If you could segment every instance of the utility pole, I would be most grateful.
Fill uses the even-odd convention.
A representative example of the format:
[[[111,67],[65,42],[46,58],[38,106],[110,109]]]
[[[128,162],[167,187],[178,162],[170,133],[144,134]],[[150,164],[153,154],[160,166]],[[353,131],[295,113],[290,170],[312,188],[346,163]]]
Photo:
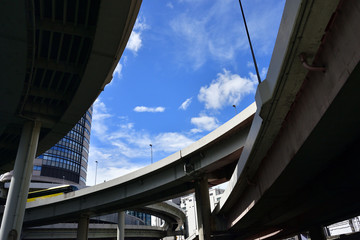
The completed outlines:
[[[245,16],[242,5],[241,0],[239,0],[239,4],[240,6],[243,19],[245,27],[246,32],[247,34],[248,40],[252,55],[255,68],[258,80],[259,85],[261,82],[260,74],[259,73],[257,64],[254,52],[251,41],[247,25],[246,21]]]

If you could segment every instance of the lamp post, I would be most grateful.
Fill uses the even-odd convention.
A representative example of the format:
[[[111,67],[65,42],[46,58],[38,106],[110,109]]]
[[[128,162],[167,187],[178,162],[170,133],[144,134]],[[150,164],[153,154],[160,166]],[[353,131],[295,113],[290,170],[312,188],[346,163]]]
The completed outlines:
[[[235,104],[231,106],[233,106],[235,110],[236,115],[237,113],[237,109]]]
[[[149,145],[151,149],[151,165],[153,162],[153,157],[152,144],[149,144]]]
[[[95,161],[96,165],[95,178],[95,184],[96,186],[97,174],[98,161]]]

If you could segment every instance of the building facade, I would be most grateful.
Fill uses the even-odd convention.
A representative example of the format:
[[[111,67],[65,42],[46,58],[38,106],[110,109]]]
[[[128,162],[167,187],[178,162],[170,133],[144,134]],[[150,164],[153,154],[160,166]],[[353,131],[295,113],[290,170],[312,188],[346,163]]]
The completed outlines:
[[[198,234],[198,224],[197,217],[196,200],[195,195],[194,193],[187,196],[181,198],[180,205],[180,206],[185,212],[187,219],[189,236],[194,236]],[[211,188],[210,190],[209,188],[209,194],[211,212],[215,207],[216,205],[219,201],[224,191],[223,189],[217,188]]]
[[[144,224],[145,225],[151,226],[152,224],[151,219],[151,215],[149,214],[144,213],[136,211],[132,211],[128,210],[126,212],[127,215],[136,217],[137,218],[141,220]]]
[[[34,160],[33,171],[31,182],[62,184],[69,184],[85,186],[86,182],[90,137],[93,107],[90,107],[88,110],[68,134],[52,147]],[[2,183],[10,181],[13,172],[5,173],[1,178]]]

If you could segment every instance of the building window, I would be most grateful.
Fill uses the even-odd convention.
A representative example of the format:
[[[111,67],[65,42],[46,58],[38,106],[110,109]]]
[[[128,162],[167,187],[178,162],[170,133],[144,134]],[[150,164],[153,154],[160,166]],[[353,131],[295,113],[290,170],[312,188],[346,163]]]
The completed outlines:
[[[86,154],[83,155],[83,149],[87,154],[89,149],[84,146],[85,142],[90,143],[88,138],[87,140],[84,134],[86,131],[90,137],[90,128],[91,114],[84,114],[77,124],[74,126],[72,130],[68,132],[66,136],[62,139],[50,149],[40,156],[39,158],[43,159],[42,164],[41,172],[40,176],[45,176],[63,179],[78,183],[82,181],[81,185],[86,183],[86,179],[80,176],[80,171],[83,170],[86,174],[86,167],[82,166],[82,161],[87,162]],[[89,121],[86,117],[90,117]],[[88,129],[84,126],[86,125]],[[35,165],[34,168],[35,171]]]
[[[33,170],[37,171],[41,171],[41,166],[37,165],[34,165],[33,168]]]

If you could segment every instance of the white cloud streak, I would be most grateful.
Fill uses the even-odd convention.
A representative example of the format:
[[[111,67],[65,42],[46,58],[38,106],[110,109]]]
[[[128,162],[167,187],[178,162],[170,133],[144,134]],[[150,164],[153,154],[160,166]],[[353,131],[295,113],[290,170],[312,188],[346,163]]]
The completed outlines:
[[[190,98],[186,99],[180,106],[179,109],[184,110],[186,110],[190,105],[192,101],[192,98]]]
[[[151,113],[158,112],[164,112],[165,110],[165,108],[160,106],[158,107],[153,108],[155,107],[138,106],[137,106],[133,109],[136,112],[153,112]]]
[[[174,9],[174,5],[170,2],[169,1],[166,5],[168,8],[173,9]]]
[[[193,69],[197,70],[209,59],[225,62],[233,61],[240,51],[249,51],[246,35],[241,17],[234,19],[234,4],[229,0],[223,0],[221,1],[211,1],[210,7],[208,1],[192,3],[191,8],[190,7],[185,11],[175,16],[170,23],[170,27],[174,33],[173,36],[177,41],[178,46],[181,50],[178,57],[185,63],[191,62]],[[280,2],[274,6],[270,6],[267,4],[258,4],[263,6],[251,9],[247,16],[248,24],[250,30],[253,43],[257,50],[256,53],[262,55],[271,53],[273,44],[276,34],[273,27],[277,22],[278,17],[282,12],[283,3]]]
[[[212,81],[210,85],[201,87],[198,96],[198,100],[204,103],[206,109],[212,109],[216,110],[221,109],[225,106],[228,105],[238,104],[245,95],[255,92],[257,81],[255,74],[250,73],[250,78],[243,78],[236,74],[230,74],[232,73],[224,68],[223,73],[219,73],[216,79]]]
[[[122,67],[123,67],[121,63],[119,62],[121,61],[119,61],[113,73],[113,77],[116,77],[121,78],[122,74],[121,76]]]
[[[106,124],[103,123],[109,118],[113,116],[112,115],[108,113],[107,109],[104,103],[98,98],[94,103],[93,106],[93,110],[92,125],[91,129],[92,133],[97,135],[100,136],[104,135],[107,132],[108,128]]]

